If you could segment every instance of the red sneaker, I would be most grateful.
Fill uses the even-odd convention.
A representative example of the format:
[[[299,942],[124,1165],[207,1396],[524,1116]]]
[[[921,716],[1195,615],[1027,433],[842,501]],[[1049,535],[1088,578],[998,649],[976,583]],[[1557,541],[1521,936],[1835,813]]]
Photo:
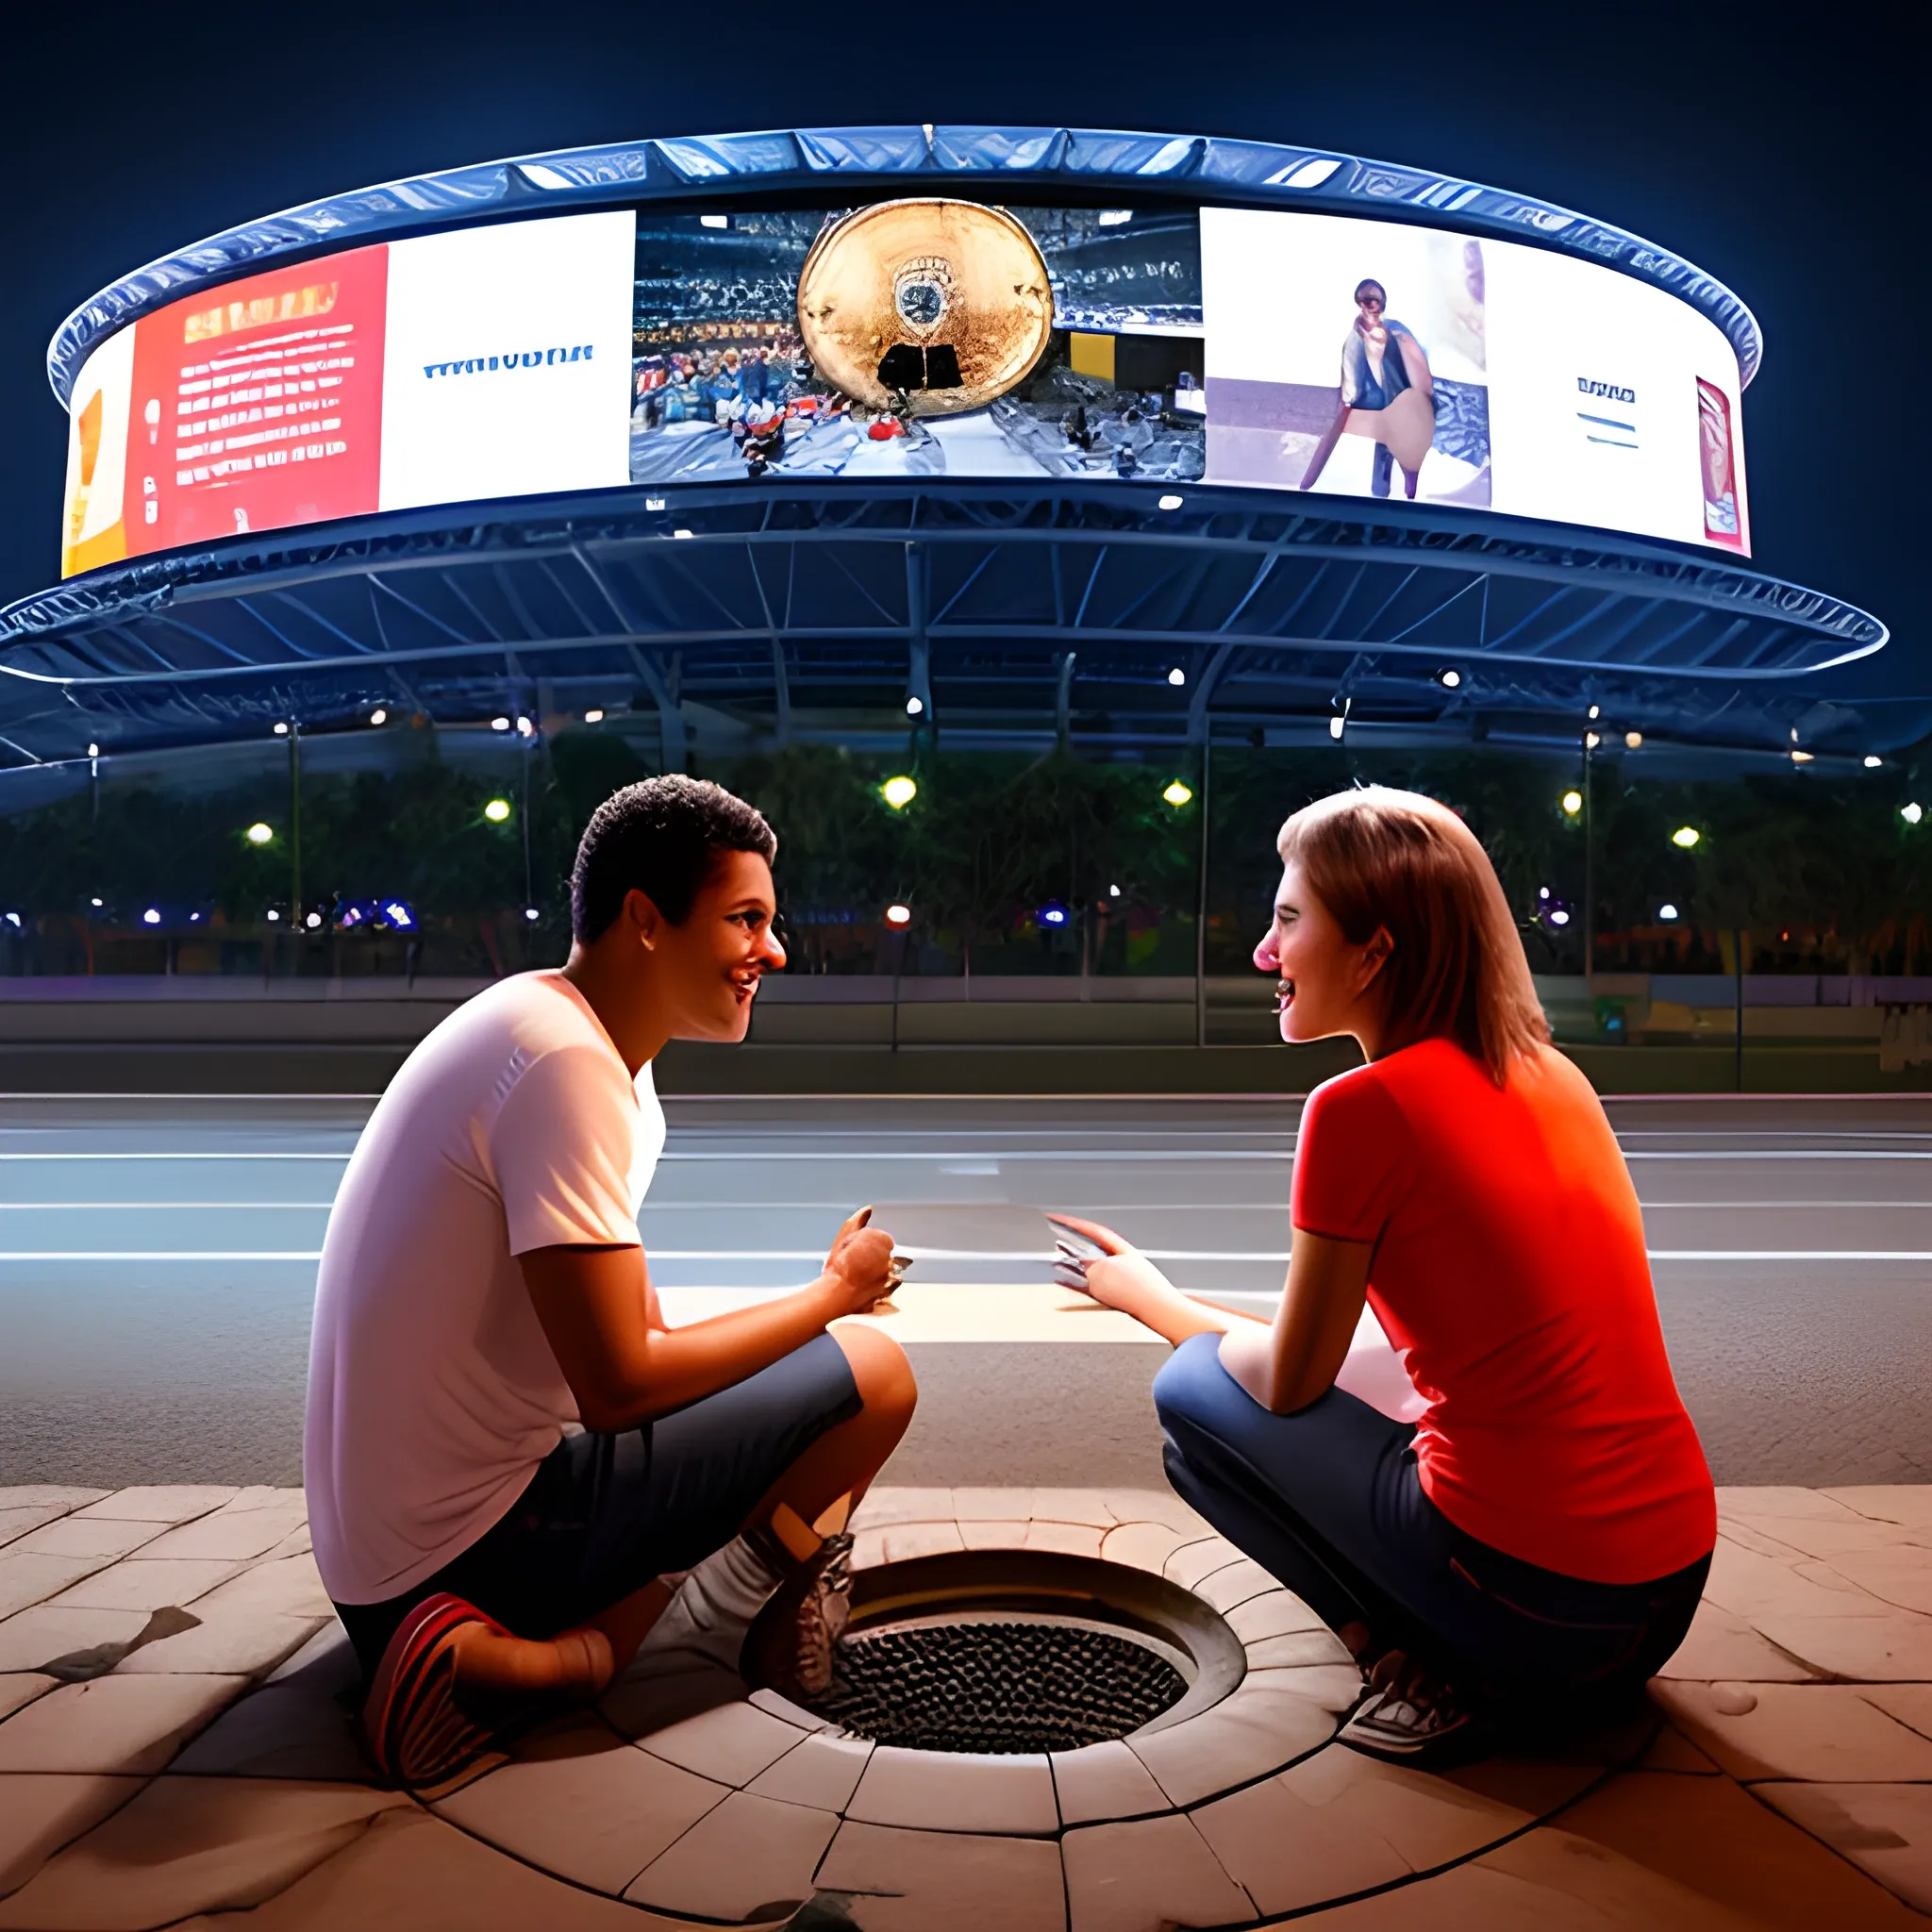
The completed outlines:
[[[475,1762],[495,1743],[495,1733],[459,1711],[455,1701],[457,1640],[462,1632],[477,1624],[502,1636],[509,1632],[465,1600],[446,1592],[426,1597],[407,1614],[387,1645],[365,1701],[362,1723],[366,1745],[379,1771],[401,1786],[428,1786],[444,1782]]]

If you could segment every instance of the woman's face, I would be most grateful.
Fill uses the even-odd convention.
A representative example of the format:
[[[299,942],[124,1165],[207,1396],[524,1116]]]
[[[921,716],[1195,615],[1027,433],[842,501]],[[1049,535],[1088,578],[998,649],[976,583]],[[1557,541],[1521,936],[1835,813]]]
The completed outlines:
[[[1362,290],[1357,297],[1361,319],[1365,325],[1372,327],[1378,325],[1382,319],[1385,298],[1381,291],[1373,285]]]
[[[1307,1041],[1351,1032],[1360,1015],[1360,999],[1387,950],[1386,936],[1379,933],[1359,946],[1349,942],[1332,915],[1308,886],[1298,863],[1289,860],[1277,890],[1274,920],[1253,956],[1257,969],[1278,976],[1279,1032],[1286,1042]]]

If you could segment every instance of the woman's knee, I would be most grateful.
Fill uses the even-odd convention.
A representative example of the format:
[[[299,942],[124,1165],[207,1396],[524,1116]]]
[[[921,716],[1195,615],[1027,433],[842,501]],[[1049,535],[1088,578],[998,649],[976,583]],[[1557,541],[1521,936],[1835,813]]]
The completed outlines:
[[[1191,1338],[1176,1348],[1156,1375],[1152,1387],[1153,1401],[1163,1428],[1172,1437],[1176,1422],[1185,1428],[1209,1426],[1225,1401],[1228,1391],[1241,1391],[1219,1363],[1219,1335],[1208,1334]]]
[[[863,1407],[869,1414],[903,1421],[910,1418],[917,1401],[917,1387],[911,1365],[901,1344],[876,1328],[847,1324],[830,1332],[845,1356]]]

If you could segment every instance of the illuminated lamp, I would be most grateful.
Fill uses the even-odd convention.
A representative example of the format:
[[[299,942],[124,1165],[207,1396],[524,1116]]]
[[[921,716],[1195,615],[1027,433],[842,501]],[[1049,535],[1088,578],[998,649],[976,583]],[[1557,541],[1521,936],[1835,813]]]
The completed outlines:
[[[901,810],[917,796],[918,787],[911,777],[901,774],[890,777],[881,787],[881,795],[888,806],[895,810]]]
[[[1459,688],[1462,681],[1462,675],[1457,669],[1450,668],[1442,671],[1440,675],[1440,682],[1445,689],[1454,690]]]
[[[368,722],[373,726],[380,726],[386,724],[388,717],[388,713],[386,708],[378,707],[370,713]]]
[[[498,715],[491,719],[491,727],[493,731],[506,732],[510,729],[510,721],[508,716]]]
[[[490,799],[483,807],[483,815],[490,823],[502,824],[511,817],[511,808],[509,802],[500,797]]]
[[[1572,788],[1563,794],[1560,801],[1561,807],[1566,814],[1574,816],[1581,811],[1584,802],[1582,792]]]
[[[149,908],[142,914],[143,923],[150,925],[158,925],[160,922],[161,916],[159,910],[154,908]]]
[[[103,908],[104,902],[100,897],[92,897],[90,902],[91,906],[95,908]]]
[[[1590,732],[1585,735],[1584,742],[1586,750],[1593,750],[1597,748],[1601,741],[1599,734],[1593,732]]]
[[[1687,851],[1695,847],[1700,842],[1701,833],[1694,827],[1686,825],[1678,827],[1671,836],[1671,842],[1679,848]]]
[[[1599,705],[1593,704],[1589,707],[1587,716],[1591,722],[1599,718],[1601,708]]]
[[[1158,501],[1158,507],[1162,510],[1169,512],[1182,508],[1184,499],[1179,494],[1164,494]]]
[[[256,822],[248,826],[244,834],[247,842],[258,847],[270,843],[275,836],[272,826],[264,822]]]
[[[1678,908],[1674,904],[1665,903],[1658,908],[1657,916],[1660,921],[1667,922],[1675,921],[1679,916]]]
[[[525,915],[527,922],[537,922],[541,916],[539,908],[526,907]]]
[[[1327,724],[1331,739],[1339,741],[1343,737],[1344,720],[1342,714],[1332,715]]]
[[[1793,748],[1790,755],[1791,761],[1795,764],[1802,764],[1813,761],[1814,755],[1797,748]]]
[[[1109,897],[1116,898],[1121,897],[1121,890],[1117,884],[1113,884],[1109,886]]]
[[[398,900],[381,901],[380,914],[383,921],[397,930],[414,930],[418,924],[415,914],[408,903]]]
[[[602,722],[606,714],[602,708],[592,708],[585,710],[584,721],[587,724],[593,724]]]
[[[893,903],[886,908],[884,916],[887,924],[896,928],[902,928],[908,925],[912,915],[910,908],[902,903]]]
[[[924,701],[917,695],[908,695],[905,702],[905,710],[908,716],[919,717],[924,709]]]
[[[1551,924],[1559,927],[1566,925],[1570,922],[1571,915],[1568,910],[1558,908],[1551,911],[1548,916]]]
[[[270,923],[279,923],[281,915],[277,909],[271,908],[265,913],[266,920]]]
[[[1131,220],[1132,209],[1108,209],[1099,211],[1096,225],[1103,227],[1125,225]]]
[[[1172,686],[1179,687],[1186,684],[1186,671],[1180,667],[1174,667],[1167,673],[1167,682]]]
[[[1040,908],[1038,915],[1040,923],[1043,925],[1060,927],[1068,924],[1071,916],[1068,908],[1059,901],[1048,901]]]
[[[1626,748],[1633,751],[1641,748],[1643,742],[1643,736],[1640,731],[1632,730],[1625,733],[1624,741]]]
[[[99,757],[99,748],[98,743],[91,741],[88,746],[88,755],[91,758]],[[1876,759],[1869,759],[1868,763],[1876,763]]]
[[[277,722],[273,728],[275,736],[288,736],[291,726],[285,722]]]
[[[1917,825],[1924,818],[1924,808],[1915,801],[1908,803],[1901,808],[1901,815],[1908,824]]]
[[[323,922],[321,914],[317,912],[311,912],[307,915],[304,924],[310,929],[321,927]]]
[[[1867,755],[1863,760],[1863,767],[1868,770],[1879,769],[1882,765],[1883,761],[1881,758],[1875,755]]]
[[[1176,809],[1188,804],[1194,795],[1191,788],[1179,779],[1174,779],[1169,783],[1160,795],[1164,801]]]
[[[691,538],[693,533],[691,529],[684,527],[679,527],[673,530],[674,539],[688,540]]]
[[[516,729],[519,735],[526,737],[534,735],[535,726],[527,717],[520,716],[515,721]]]

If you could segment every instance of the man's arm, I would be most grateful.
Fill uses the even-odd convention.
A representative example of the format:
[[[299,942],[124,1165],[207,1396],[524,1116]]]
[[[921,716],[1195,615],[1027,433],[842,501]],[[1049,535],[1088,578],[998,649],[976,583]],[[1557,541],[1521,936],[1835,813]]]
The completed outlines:
[[[640,1246],[557,1246],[531,1251],[519,1257],[531,1300],[587,1427],[603,1433],[629,1428],[740,1382],[810,1341],[837,1318],[867,1312],[890,1292],[894,1276],[890,1235],[865,1225],[868,1208],[845,1223],[819,1280],[793,1294],[675,1329],[664,1327]]]

